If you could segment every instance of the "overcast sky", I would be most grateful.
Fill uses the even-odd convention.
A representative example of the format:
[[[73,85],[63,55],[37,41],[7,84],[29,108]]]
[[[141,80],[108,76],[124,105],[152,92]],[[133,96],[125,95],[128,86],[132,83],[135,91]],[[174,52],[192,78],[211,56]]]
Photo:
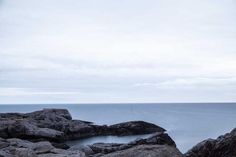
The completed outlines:
[[[229,102],[236,101],[236,0],[230,0],[96,0],[0,0],[0,103],[95,103],[112,102],[116,103],[123,102],[220,102],[225,101]]]

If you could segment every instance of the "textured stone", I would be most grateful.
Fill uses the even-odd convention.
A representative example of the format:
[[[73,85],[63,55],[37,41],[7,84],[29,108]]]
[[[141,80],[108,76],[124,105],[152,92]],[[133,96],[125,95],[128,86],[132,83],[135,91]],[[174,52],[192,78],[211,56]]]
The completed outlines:
[[[202,142],[201,142],[195,146],[185,154],[185,157],[236,157],[236,129],[235,129],[229,133],[225,134],[226,135],[221,136],[214,140],[215,139],[209,139]]]
[[[127,149],[115,152],[100,156],[103,157],[183,157],[183,156],[179,151],[178,149],[172,146],[164,145],[140,145]]]

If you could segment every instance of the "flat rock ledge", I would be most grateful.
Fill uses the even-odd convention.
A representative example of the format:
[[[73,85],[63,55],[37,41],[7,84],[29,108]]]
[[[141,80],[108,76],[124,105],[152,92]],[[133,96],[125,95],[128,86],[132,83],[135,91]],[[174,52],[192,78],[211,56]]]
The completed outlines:
[[[184,157],[177,148],[175,143],[165,132],[166,130],[154,124],[142,121],[133,121],[107,126],[109,125],[97,125],[91,122],[79,120],[73,120],[69,112],[64,109],[45,109],[25,114],[21,113],[4,113],[0,114],[0,157],[120,157]],[[150,137],[143,139],[137,139],[128,143],[121,144],[113,143],[96,143],[91,145],[81,146],[74,145],[70,147],[64,143],[69,140],[76,140],[95,136],[108,135],[122,136],[133,135],[140,135],[143,134],[151,134]]]

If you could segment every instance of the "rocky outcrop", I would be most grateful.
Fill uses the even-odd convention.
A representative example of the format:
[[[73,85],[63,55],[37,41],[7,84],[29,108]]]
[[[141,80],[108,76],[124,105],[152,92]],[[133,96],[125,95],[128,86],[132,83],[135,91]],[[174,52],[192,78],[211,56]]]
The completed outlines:
[[[119,151],[109,154],[102,156],[103,157],[182,157],[182,154],[174,147],[173,147],[166,145],[138,145],[138,146],[130,148],[125,150]]]
[[[137,139],[126,144],[107,143],[96,143],[87,147],[86,149],[80,149],[87,155],[103,156],[103,155],[107,156],[109,154],[120,151],[124,152],[124,150],[128,150],[132,148],[137,148],[135,147],[141,146],[146,147],[156,145],[160,146],[162,145],[167,146],[167,145],[176,150],[177,150],[175,143],[166,133],[157,133],[145,139]],[[69,150],[73,150],[75,148],[71,147]],[[154,148],[157,149],[157,148],[158,147]],[[153,149],[148,149],[151,150]],[[159,146],[158,148],[160,148]],[[88,149],[89,148],[91,149]]]
[[[162,128],[153,124],[141,121],[133,121],[109,126],[105,125],[96,125],[92,123],[79,120],[73,120],[70,114],[67,110],[61,109],[45,109],[43,110],[25,114],[13,113],[8,113],[0,114],[0,137],[5,138],[11,138],[32,139],[30,140],[39,139],[46,139],[52,141],[61,141],[73,139],[77,139],[94,136],[103,135],[119,135],[117,136],[126,135],[131,135],[144,134],[156,132],[162,132],[166,131]]]
[[[19,113],[4,113],[0,114],[0,157],[135,157],[198,157],[236,157],[236,129],[232,130],[231,132],[219,137],[216,139],[209,139],[199,143],[186,153],[187,154],[182,155],[169,135],[165,133],[165,129],[151,123],[140,121],[133,121],[111,125],[97,125],[89,122],[78,120],[73,120],[69,112],[63,109],[45,109],[43,110],[25,114]],[[80,146],[76,145],[69,147],[64,141],[102,135],[113,135],[120,136],[146,134],[152,133],[150,137],[143,139],[137,139],[128,143],[97,143],[90,145]]]
[[[154,157],[158,156],[163,157],[182,157],[182,155],[176,147],[174,142],[167,134],[163,133],[158,133],[146,139],[139,139],[131,142],[127,144],[113,144],[97,143],[89,146],[77,147],[72,147],[66,150],[64,149],[55,148],[51,143],[47,141],[35,142],[30,142],[30,141],[13,138],[14,139],[4,139],[0,138],[0,157],[125,157],[134,157],[132,156],[145,157],[147,156]]]
[[[156,132],[165,132],[166,130],[153,124],[141,121],[133,121],[131,122],[120,123],[118,124],[112,125],[108,127],[110,132],[112,132],[112,134],[123,136],[121,135],[130,135],[137,134],[135,135],[146,133],[146,134]]]
[[[0,149],[0,157],[85,157],[85,153],[81,152],[83,151],[78,151],[74,150],[74,151],[59,149],[54,147],[50,142],[46,141],[36,142],[35,143],[28,141],[14,138],[12,139],[0,139],[0,145],[2,145],[2,147]]]
[[[222,136],[220,136],[216,139],[209,139],[201,142],[195,146],[185,154],[185,157],[236,157],[236,128],[229,133],[226,134]]]
[[[6,113],[0,114],[0,157],[104,157],[116,157],[121,156],[132,157],[130,156],[145,157],[147,156],[152,157],[156,156],[165,157],[181,157],[182,155],[176,147],[175,142],[165,133],[165,129],[151,123],[140,121],[132,121],[108,126],[106,125],[96,125],[91,122],[89,122],[78,120],[73,120],[69,112],[63,109],[45,109],[43,110],[25,114],[17,113]],[[153,135],[148,138],[135,140],[128,143],[119,144],[113,143],[97,143],[92,145],[82,146],[74,146],[70,147],[63,142],[69,140],[102,135],[110,135],[123,136],[128,135],[151,134]]]

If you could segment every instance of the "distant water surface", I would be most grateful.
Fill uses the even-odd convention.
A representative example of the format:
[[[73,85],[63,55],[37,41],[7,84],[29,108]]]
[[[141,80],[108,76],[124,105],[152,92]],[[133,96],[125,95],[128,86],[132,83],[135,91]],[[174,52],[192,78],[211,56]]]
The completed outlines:
[[[66,104],[54,105],[50,104],[44,105],[0,105],[0,113],[11,112],[23,112],[21,113],[29,112],[46,108],[64,108],[69,110],[73,118],[83,120],[95,122],[97,124],[113,124],[133,120],[142,120],[154,123],[166,129],[169,135],[173,138],[176,143],[178,148],[183,152],[185,152],[200,141],[209,138],[215,138],[232,130],[236,125],[236,103],[177,103],[179,104],[171,103],[160,103],[156,104]],[[106,137],[91,138],[87,140],[83,140],[80,142],[86,144],[96,142],[127,142],[133,138],[129,137],[119,139],[115,137],[110,136]]]

